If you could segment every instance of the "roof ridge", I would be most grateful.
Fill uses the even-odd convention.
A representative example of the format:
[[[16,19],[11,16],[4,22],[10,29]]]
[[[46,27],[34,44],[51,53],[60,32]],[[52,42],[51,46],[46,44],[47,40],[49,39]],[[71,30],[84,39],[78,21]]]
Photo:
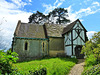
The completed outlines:
[[[78,20],[79,22],[79,19],[76,20],[66,26],[63,30],[62,35],[71,30],[71,28],[75,25]]]

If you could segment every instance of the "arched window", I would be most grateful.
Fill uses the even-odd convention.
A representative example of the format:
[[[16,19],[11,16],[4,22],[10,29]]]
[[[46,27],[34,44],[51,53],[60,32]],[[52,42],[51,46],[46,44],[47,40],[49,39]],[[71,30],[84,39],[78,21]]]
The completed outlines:
[[[44,41],[43,43],[43,53],[44,51]]]
[[[29,43],[25,42],[25,50],[28,50],[28,44]]]

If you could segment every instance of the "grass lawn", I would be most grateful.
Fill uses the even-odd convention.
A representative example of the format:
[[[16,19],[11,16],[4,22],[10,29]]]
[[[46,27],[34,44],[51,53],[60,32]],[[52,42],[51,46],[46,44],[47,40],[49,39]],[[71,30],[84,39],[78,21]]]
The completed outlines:
[[[48,58],[48,59],[34,60],[26,62],[22,62],[14,64],[13,65],[13,66],[18,68],[18,72],[19,70],[23,75],[27,74],[25,75],[29,74],[29,70],[33,70],[34,71],[40,69],[44,67],[47,69],[47,75],[64,75],[68,74],[71,68],[77,63],[77,59],[73,58]]]

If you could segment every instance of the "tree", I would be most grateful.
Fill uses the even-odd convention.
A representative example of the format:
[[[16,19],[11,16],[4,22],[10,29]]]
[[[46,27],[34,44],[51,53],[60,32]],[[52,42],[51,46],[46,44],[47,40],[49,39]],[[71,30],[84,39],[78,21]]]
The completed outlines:
[[[49,15],[44,15],[44,14],[38,11],[37,12],[32,14],[29,18],[29,23],[42,24],[46,22],[48,23],[59,24],[65,24],[71,21],[68,19],[67,20],[68,14],[68,13],[67,9],[61,8],[57,8],[52,11],[47,14]]]
[[[45,22],[46,18],[46,16],[42,13],[38,11],[37,12],[32,14],[29,18],[29,23],[40,24]]]
[[[55,18],[56,22],[56,24],[65,24],[71,21],[68,19],[67,20],[68,14],[66,13],[68,13],[67,9],[61,8],[57,8],[55,9],[51,12],[49,14],[49,18],[52,17],[50,18]],[[54,22],[53,21],[53,23],[54,23]]]
[[[100,32],[96,33],[94,33],[94,35],[92,37],[92,41],[96,44],[100,44]]]
[[[89,62],[89,64],[95,59],[92,60],[91,58],[93,58],[93,55],[95,57],[96,61],[95,62],[99,63],[100,63],[100,32],[97,33],[95,33],[92,37],[92,39],[91,39],[85,43],[85,46],[83,46],[81,54],[82,53],[84,53],[87,59],[87,61],[88,59],[90,63]],[[90,62],[90,61],[91,61],[91,62]],[[94,63],[94,62],[93,62],[93,63]]]

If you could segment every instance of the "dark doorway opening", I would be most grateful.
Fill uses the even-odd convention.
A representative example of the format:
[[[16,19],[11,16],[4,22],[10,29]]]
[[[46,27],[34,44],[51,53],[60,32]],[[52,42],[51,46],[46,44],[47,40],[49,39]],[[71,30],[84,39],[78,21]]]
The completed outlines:
[[[84,58],[84,54],[81,54],[82,46],[83,45],[77,45],[75,48],[75,54],[77,59],[83,59]]]

